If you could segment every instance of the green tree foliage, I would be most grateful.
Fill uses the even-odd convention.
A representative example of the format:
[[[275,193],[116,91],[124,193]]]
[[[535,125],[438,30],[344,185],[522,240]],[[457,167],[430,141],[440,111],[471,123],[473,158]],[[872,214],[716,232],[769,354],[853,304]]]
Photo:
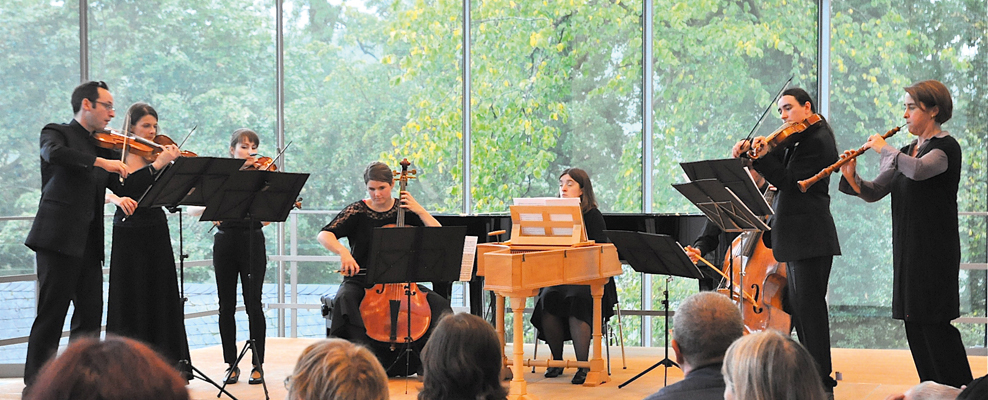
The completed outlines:
[[[420,172],[410,189],[428,209],[446,213],[461,212],[464,191],[470,190],[472,212],[505,212],[513,197],[555,195],[558,175],[566,167],[580,167],[591,173],[604,212],[641,212],[645,179],[653,186],[651,209],[657,212],[697,213],[670,185],[684,180],[678,163],[726,157],[732,144],[748,135],[767,106],[771,110],[755,134],[765,134],[780,126],[771,99],[788,77],[817,97],[817,2],[808,0],[654,0],[653,42],[643,43],[643,0],[471,0],[469,32],[463,32],[462,3],[455,0],[299,0],[284,2],[284,127],[286,139],[294,142],[285,155],[285,170],[312,173],[303,193],[306,210],[337,210],[366,194],[360,173],[370,161],[409,158]],[[164,132],[179,140],[195,124],[199,127],[185,147],[205,156],[227,156],[229,133],[246,126],[262,135],[262,153],[274,156],[277,118],[275,2],[267,1],[216,0],[89,1],[89,77],[109,82],[119,114],[110,125],[119,127],[127,105],[143,100],[158,108]],[[960,206],[963,211],[985,211],[988,135],[986,9],[984,0],[956,0],[910,3],[856,0],[831,2],[830,115],[840,149],[858,148],[868,136],[901,124],[901,88],[921,79],[939,79],[948,85],[955,98],[955,116],[945,126],[964,146],[964,167]],[[45,122],[71,119],[68,97],[79,78],[78,2],[11,0],[0,6],[0,68],[5,85],[0,143],[8,151],[0,160],[0,215],[33,216],[40,193],[36,135]],[[835,346],[901,346],[901,342],[877,342],[869,332],[886,330],[891,290],[890,218],[888,200],[870,205],[839,193],[831,181],[832,203],[844,254],[835,260],[829,300],[835,312]],[[3,273],[31,270],[32,254],[21,245],[28,223],[13,220],[0,226]],[[641,304],[644,279],[629,270],[618,282],[623,307],[661,309],[662,280],[652,281],[651,304]],[[985,262],[986,217],[961,217],[965,262]],[[313,238],[333,213],[298,212],[298,238],[300,255],[326,255]],[[210,259],[209,225],[185,217],[185,249],[196,259]],[[962,273],[965,313],[984,316],[985,273]],[[299,263],[299,277],[307,282],[338,283],[333,264]],[[659,338],[664,320],[625,318],[625,334],[634,339],[644,324]],[[674,279],[670,284],[671,309],[696,288],[693,281]],[[650,112],[654,159],[643,161],[643,112]],[[471,73],[468,117],[462,111],[464,67]],[[871,153],[859,161],[863,176],[877,173],[877,158]],[[470,183],[464,187],[464,137],[470,139]],[[469,34],[470,66],[463,66],[463,34]],[[270,253],[275,253],[276,226],[265,229]],[[194,280],[211,280],[209,268],[190,270]],[[642,87],[646,61],[652,66],[652,87]],[[653,107],[642,111],[645,90],[651,91]],[[910,139],[904,131],[890,141],[899,147]],[[645,44],[652,46],[653,60],[642,59]],[[463,132],[463,118],[469,118],[471,132]]]

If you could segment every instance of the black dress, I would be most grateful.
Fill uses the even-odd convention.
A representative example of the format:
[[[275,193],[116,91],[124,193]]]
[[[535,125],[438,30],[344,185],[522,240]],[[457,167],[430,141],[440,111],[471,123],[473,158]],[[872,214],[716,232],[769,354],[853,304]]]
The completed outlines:
[[[589,285],[560,285],[541,289],[536,299],[535,308],[531,317],[530,321],[538,330],[540,339],[545,339],[542,327],[542,313],[547,312],[565,318],[574,317],[588,324],[593,329],[593,300]],[[602,214],[596,207],[583,214],[583,218],[589,240],[593,240],[598,243],[605,243],[609,241],[603,232],[606,228]],[[602,322],[606,322],[614,313],[614,306],[617,302],[616,286],[613,277],[605,284],[602,300]],[[572,339],[567,323],[565,329],[564,341]]]
[[[403,355],[405,350],[399,345],[393,351],[390,344],[374,340],[367,336],[365,324],[374,322],[362,320],[359,308],[367,287],[371,287],[363,274],[345,278],[338,290],[334,302],[331,320],[330,335],[363,345],[371,349],[382,364],[389,376],[402,376],[413,373],[420,369],[420,361],[418,356],[443,314],[452,313],[449,301],[436,293],[418,284],[418,289],[426,293],[431,312],[431,320],[429,328],[422,338],[413,343],[414,354],[409,361],[409,369],[407,373]],[[332,233],[339,239],[347,238],[351,253],[357,263],[361,268],[361,273],[366,273],[366,268],[370,258],[370,250],[374,228],[395,224],[400,202],[396,199],[392,208],[384,212],[378,212],[369,208],[364,201],[358,201],[346,206],[330,223],[321,229]],[[415,213],[405,212],[405,223],[410,226],[420,226],[425,225]]]
[[[179,294],[176,270],[167,220],[161,208],[138,208],[133,215],[123,220],[125,215],[118,207],[114,220],[109,279],[109,290],[107,306],[107,332],[139,340],[148,344],[173,364],[183,360],[189,360],[189,349],[184,322],[184,306]],[[141,193],[117,193],[137,199]],[[182,366],[184,372],[188,367]],[[128,190],[125,184],[123,191]]]

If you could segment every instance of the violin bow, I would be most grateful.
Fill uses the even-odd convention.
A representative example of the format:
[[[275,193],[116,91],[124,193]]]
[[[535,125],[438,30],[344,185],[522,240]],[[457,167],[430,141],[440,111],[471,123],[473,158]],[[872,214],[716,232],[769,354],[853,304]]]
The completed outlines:
[[[289,141],[285,146],[285,147],[280,150],[272,160],[271,164],[274,165],[277,160],[282,157],[287,149],[293,142],[294,141]]]
[[[181,148],[187,140],[191,137],[192,133],[196,130],[197,126],[197,123],[190,131],[187,135],[179,145],[178,147]]]
[[[749,141],[754,133],[755,133],[762,123],[765,117],[781,96],[782,94],[788,87],[794,78],[794,74],[792,74],[775,96],[756,122],[755,126],[751,130],[747,136],[744,140]]]

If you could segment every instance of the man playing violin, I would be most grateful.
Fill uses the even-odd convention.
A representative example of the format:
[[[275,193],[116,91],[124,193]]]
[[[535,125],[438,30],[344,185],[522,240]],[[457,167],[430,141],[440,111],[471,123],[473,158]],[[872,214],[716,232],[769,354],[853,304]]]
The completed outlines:
[[[822,183],[811,187],[803,194],[796,183],[811,176],[839,159],[835,137],[827,121],[821,117],[820,121],[790,135],[790,139],[769,148],[766,137],[756,137],[751,142],[739,141],[731,152],[735,158],[751,153],[753,168],[779,190],[773,203],[774,214],[769,221],[770,231],[762,235],[766,245],[772,249],[776,259],[787,264],[788,296],[793,316],[793,323],[801,342],[809,351],[817,362],[827,392],[832,394],[836,381],[830,377],[831,369],[829,315],[826,300],[828,283],[834,255],[841,255],[835,224],[830,211],[829,178],[824,178]],[[787,123],[802,122],[815,115],[815,108],[808,93],[800,88],[791,88],[784,91],[777,104],[781,119]]]
[[[104,130],[114,115],[113,98],[104,82],[88,81],[76,87],[71,96],[74,118],[67,124],[47,124],[40,133],[41,197],[37,213],[24,244],[36,252],[38,283],[37,314],[29,337],[24,379],[27,392],[41,367],[57,351],[62,328],[70,302],[74,305],[70,341],[88,335],[99,335],[102,316],[102,264],[104,256],[103,229],[103,207],[106,188],[119,188],[121,178],[132,177],[135,185],[147,186],[153,178],[147,168],[128,175],[128,168],[115,151],[98,147],[92,139],[93,132]]]
[[[332,313],[330,335],[364,345],[371,349],[382,363],[390,376],[404,374],[404,362],[399,367],[391,368],[402,351],[389,350],[390,346],[373,340],[367,334],[367,328],[382,321],[364,321],[359,309],[368,285],[366,281],[366,269],[369,261],[374,228],[396,224],[399,208],[406,210],[405,220],[407,225],[437,227],[441,224],[406,191],[400,192],[400,198],[393,198],[394,178],[391,170],[385,163],[375,162],[366,167],[363,175],[369,198],[352,203],[346,207],[318,233],[317,239],[325,248],[339,255],[341,259],[341,272],[345,277],[337,292]],[[424,337],[413,343],[415,350],[420,353],[432,330],[438,322],[441,315],[451,311],[449,301],[434,292],[418,286],[426,294],[432,317],[431,324]],[[410,361],[413,373],[419,363],[417,355]],[[349,249],[338,240],[345,237],[349,240]]]

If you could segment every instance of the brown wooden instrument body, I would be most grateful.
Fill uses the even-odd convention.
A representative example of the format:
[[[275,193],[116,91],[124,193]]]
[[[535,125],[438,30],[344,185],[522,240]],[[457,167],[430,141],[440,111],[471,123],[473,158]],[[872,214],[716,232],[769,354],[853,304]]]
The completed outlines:
[[[764,146],[770,151],[774,148],[787,145],[794,135],[802,132],[812,126],[821,121],[822,117],[818,114],[814,114],[802,121],[794,122],[788,122],[784,124],[778,129],[766,137]],[[748,154],[750,159],[758,159],[756,148],[751,148]]]
[[[378,284],[365,290],[365,295],[359,308],[368,336],[372,339],[382,342],[389,343],[393,346],[398,343],[414,342],[422,338],[428,330],[431,323],[431,309],[427,299],[427,294],[414,283],[399,283],[397,284]],[[402,170],[398,175],[400,192],[405,192],[407,181],[415,171],[408,172],[409,161],[405,159],[401,162]],[[404,209],[399,206],[397,222],[396,227],[404,227]]]
[[[177,144],[166,135],[156,135],[152,141],[138,136],[126,136],[120,133],[110,130],[94,132],[92,137],[97,146],[104,148],[119,150],[126,148],[127,152],[141,157],[149,163],[154,162],[157,157],[164,149],[164,145],[175,145]],[[183,157],[197,157],[197,154],[190,151],[180,150]]]
[[[368,337],[378,341],[392,344],[404,342],[407,337],[412,341],[416,341],[422,338],[427,331],[431,323],[431,310],[425,293],[419,289],[417,284],[378,284],[366,290],[364,298],[359,307],[367,332]],[[411,303],[409,303],[406,288],[411,290]],[[411,313],[411,331],[408,326],[408,318]]]
[[[725,256],[723,270],[725,274],[730,274],[731,258],[733,258],[733,287],[732,299],[741,302],[741,310],[746,333],[756,332],[770,328],[789,333],[791,324],[791,316],[783,310],[782,298],[785,294],[787,282],[786,265],[776,260],[771,250],[764,245],[760,232],[740,234],[732,243],[732,254]],[[722,292],[729,291],[725,287]]]
[[[848,155],[842,154],[839,160],[830,166],[825,168],[815,175],[807,179],[796,182],[801,191],[805,193],[809,187],[824,178],[835,172],[842,166],[851,160],[866,152],[868,149],[863,146],[858,149],[854,150]],[[901,128],[901,127],[895,127],[885,133],[881,138],[886,139],[896,134]]]

